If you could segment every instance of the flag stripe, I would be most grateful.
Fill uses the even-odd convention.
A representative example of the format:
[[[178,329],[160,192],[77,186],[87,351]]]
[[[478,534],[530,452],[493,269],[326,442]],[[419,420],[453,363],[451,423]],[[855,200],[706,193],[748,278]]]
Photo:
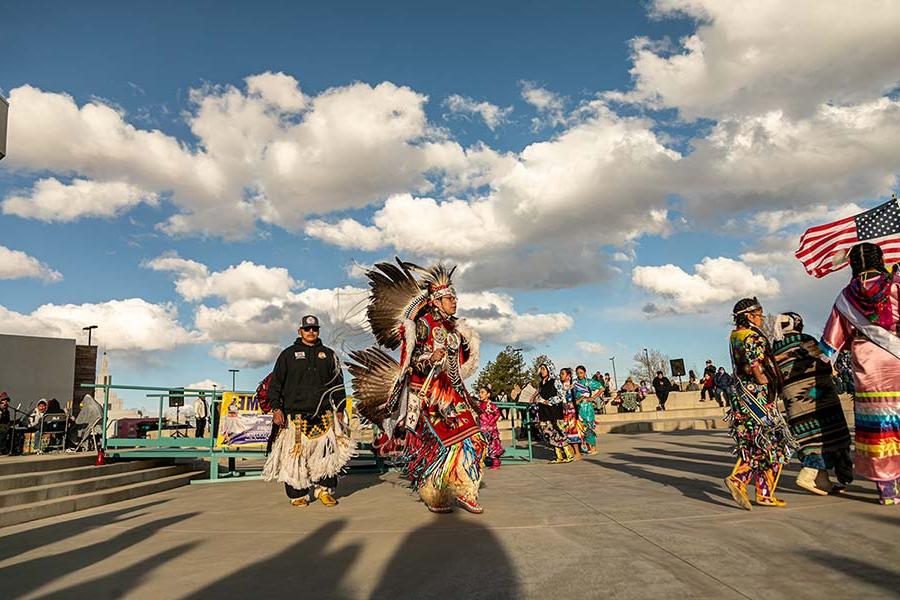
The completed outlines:
[[[826,245],[808,249],[816,254],[805,256],[797,256],[804,264],[814,262],[820,261],[824,255],[835,253],[845,246],[850,247],[859,241],[855,233],[853,233],[831,241]]]
[[[856,225],[855,223],[847,225],[845,224],[813,236],[804,235],[801,239],[801,246],[810,245],[840,234],[856,230]]]

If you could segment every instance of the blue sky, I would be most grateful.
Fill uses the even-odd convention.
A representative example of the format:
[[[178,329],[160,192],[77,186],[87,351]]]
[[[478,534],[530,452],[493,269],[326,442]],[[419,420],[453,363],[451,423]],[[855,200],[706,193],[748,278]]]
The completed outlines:
[[[463,262],[459,286],[488,318],[475,323],[485,340],[484,362],[506,343],[604,371],[615,354],[620,375],[640,348],[652,347],[699,367],[707,356],[725,362],[729,306],[743,294],[758,294],[771,310],[798,310],[813,328],[820,327],[844,273],[816,282],[790,256],[804,228],[875,204],[896,189],[897,68],[893,8],[877,19],[863,19],[840,2],[758,7],[749,19],[745,3],[667,1],[654,3],[538,2],[453,3],[161,3],[145,8],[114,3],[21,3],[4,8],[0,93],[11,98],[9,156],[0,163],[0,230],[8,266],[0,268],[0,332],[72,336],[84,319],[101,319],[98,340],[110,350],[116,382],[177,386],[205,380],[227,382],[229,366],[239,366],[238,387],[254,388],[274,347],[291,341],[298,310],[326,311],[328,328],[349,317],[346,302],[323,301],[334,288],[366,286],[347,269],[392,257]]]

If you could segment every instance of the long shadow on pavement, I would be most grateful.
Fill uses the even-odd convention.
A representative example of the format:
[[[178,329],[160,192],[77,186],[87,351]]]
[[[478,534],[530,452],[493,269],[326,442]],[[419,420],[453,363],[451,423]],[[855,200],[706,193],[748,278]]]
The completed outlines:
[[[868,584],[879,587],[888,592],[888,597],[896,597],[898,589],[897,583],[900,578],[900,571],[890,570],[849,557],[839,555],[816,549],[806,551],[805,556],[811,560],[819,563],[835,571],[839,572]]]
[[[410,533],[387,563],[387,567],[371,596],[376,599],[411,598],[468,598],[514,599],[523,597],[515,566],[500,542],[490,530],[474,520],[464,519],[454,513],[437,516],[433,522]]]
[[[650,456],[639,456],[621,453],[611,453],[608,457],[622,462],[616,463],[604,460],[601,465],[609,469],[622,472],[637,478],[645,479],[677,489],[686,497],[712,504],[727,506],[734,506],[730,496],[718,482],[726,475],[719,467],[698,462]],[[647,469],[644,465],[656,467],[688,475],[693,474],[698,476],[693,477],[662,473]],[[717,481],[711,482],[704,477],[712,477]],[[724,498],[726,503],[715,498]]]
[[[709,462],[726,465],[731,469],[735,461],[734,457],[725,454],[720,451],[714,454],[710,453],[698,453],[684,452],[676,450],[670,450],[662,448],[636,447],[635,451],[643,452],[649,455],[659,455],[696,461]]]
[[[249,566],[241,567],[236,571],[212,583],[187,597],[192,600],[291,597],[341,599],[360,596],[345,587],[345,575],[357,558],[361,549],[358,544],[345,545],[338,548],[329,548],[333,539],[347,525],[344,519],[325,524],[304,538],[277,554]]]
[[[4,592],[11,593],[9,597],[18,598],[44,585],[49,578],[59,577],[73,573],[111,557],[134,545],[144,541],[158,530],[188,519],[200,513],[193,512],[148,522],[131,528],[103,541],[76,548],[68,551],[32,559],[0,569],[0,582],[3,582]]]
[[[25,553],[33,549],[50,545],[63,539],[70,538],[95,528],[114,523],[121,523],[148,514],[140,511],[146,508],[156,507],[170,500],[160,500],[144,503],[126,508],[78,517],[22,531],[8,535],[0,535],[0,561]]]
[[[136,563],[126,568],[112,572],[106,575],[86,581],[52,593],[40,596],[41,600],[69,600],[81,598],[104,599],[114,599],[123,598],[131,595],[131,591],[146,581],[155,569],[178,558],[197,546],[200,542],[190,542],[149,556],[143,557]]]

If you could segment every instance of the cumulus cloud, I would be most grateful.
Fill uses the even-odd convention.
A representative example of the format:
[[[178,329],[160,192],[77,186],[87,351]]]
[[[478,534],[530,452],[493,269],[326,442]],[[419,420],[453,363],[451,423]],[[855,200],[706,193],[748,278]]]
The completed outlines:
[[[220,389],[218,390],[226,389],[221,383],[208,378],[183,386],[187,389],[206,389],[211,390],[215,388]]]
[[[900,101],[883,98],[850,106],[823,106],[810,117],[794,119],[779,110],[760,115],[719,121],[706,137],[694,141],[694,151],[681,161],[680,168],[668,178],[672,189],[680,192],[686,208],[693,214],[722,216],[730,213],[782,211],[789,205],[789,211],[760,217],[759,225],[774,226],[778,217],[797,222],[824,205],[852,210],[852,203],[879,197],[897,184],[897,174],[900,170],[900,158],[894,149],[895,141],[900,134]]]
[[[266,267],[247,260],[218,272],[210,272],[207,266],[195,261],[181,258],[176,253],[169,253],[146,262],[144,266],[155,271],[172,272],[176,277],[176,290],[185,300],[195,301],[210,297],[220,297],[230,301],[251,298],[266,298],[286,295],[301,284],[291,277],[287,269],[279,267]]]
[[[765,211],[753,215],[747,220],[751,225],[761,228],[769,233],[773,233],[793,226],[823,224],[831,222],[863,212],[865,209],[854,203],[849,203],[834,207],[822,204],[814,205],[801,209],[788,209]]]
[[[655,0],[652,10],[657,17],[687,16],[698,20],[696,32],[682,39],[674,50],[666,44],[639,36],[632,43],[634,89],[628,92],[609,95],[616,99],[645,103],[654,107],[677,107],[686,118],[749,115],[783,109],[792,115],[813,112],[822,103],[844,104],[869,99],[890,90],[900,78],[900,63],[894,59],[900,54],[900,39],[894,34],[900,25],[900,5],[874,0],[855,2],[820,2],[816,0],[743,2],[723,2],[716,0]]]
[[[358,249],[366,251],[375,251],[386,244],[381,230],[375,226],[366,226],[352,219],[347,218],[334,223],[329,223],[322,220],[310,220],[305,227],[305,233],[309,236],[346,249]]]
[[[494,131],[497,127],[505,122],[508,115],[512,112],[513,108],[511,107],[502,108],[489,102],[483,101],[477,101],[469,97],[453,94],[444,101],[444,104],[452,114],[473,115],[478,115],[485,123],[490,130]]]
[[[618,116],[600,101],[583,108],[581,121],[551,140],[528,145],[518,156],[503,159],[515,161],[511,168],[507,163],[485,195],[466,199],[453,198],[445,200],[404,194],[392,196],[375,212],[370,223],[340,221],[333,227],[318,222],[306,233],[345,247],[372,249],[376,242],[394,247],[397,251],[422,256],[437,256],[467,262],[466,277],[483,281],[511,280],[531,288],[538,280],[560,278],[569,281],[574,270],[579,281],[592,281],[608,271],[596,250],[599,245],[621,245],[646,235],[666,235],[672,228],[666,207],[668,190],[662,174],[672,171],[682,156],[665,146],[652,130],[652,123],[644,119]],[[586,266],[583,256],[595,261]],[[517,274],[509,278],[510,265]]]
[[[539,112],[539,116],[532,120],[532,130],[538,130],[545,126],[565,125],[566,121],[565,112],[565,99],[554,92],[550,91],[534,82],[524,81],[520,83],[522,98]]]
[[[609,349],[604,345],[600,343],[594,342],[582,341],[576,343],[577,347],[583,352],[591,354],[605,354],[609,352]]]
[[[48,199],[26,211],[20,198],[11,205],[23,216],[64,219],[115,214],[140,200],[153,201],[166,192],[180,211],[160,227],[172,235],[203,233],[233,239],[247,236],[259,220],[296,231],[307,216],[366,205],[395,193],[430,190],[429,173],[443,174],[457,182],[467,180],[467,151],[428,123],[424,110],[427,97],[408,88],[385,82],[374,86],[360,83],[329,89],[314,97],[305,97],[294,78],[281,73],[264,73],[246,78],[244,88],[208,85],[191,91],[187,121],[196,140],[195,149],[158,130],[143,130],[130,124],[122,110],[96,99],[80,105],[70,96],[25,85],[12,90],[9,97],[18,117],[10,122],[8,166],[20,172],[78,174],[77,185],[53,192],[76,197],[90,179],[105,187],[105,204],[97,201],[72,205],[57,214],[48,209],[59,204]],[[110,197],[112,184],[130,185],[129,194]]]
[[[28,195],[11,194],[2,201],[2,209],[4,214],[36,219],[48,222],[69,222],[88,217],[113,217],[126,211],[141,203],[153,205],[158,204],[158,194],[145,191],[134,185],[122,182],[96,181],[76,178],[68,185],[53,177],[37,180]]]
[[[100,327],[92,333],[97,344],[114,351],[139,352],[170,350],[182,345],[200,342],[197,332],[187,331],[179,322],[176,307],[171,304],[154,304],[140,298],[130,298],[123,300],[111,300],[103,303],[67,304],[44,304],[29,314],[19,313],[0,306],[0,330],[13,334],[76,338],[82,334],[82,328],[88,324],[95,324]]]
[[[522,342],[541,342],[571,328],[575,322],[570,316],[564,313],[532,314],[523,314],[515,312],[512,296],[490,292],[462,293],[459,298],[460,314],[485,339],[500,345]]]
[[[55,282],[63,279],[62,275],[37,259],[23,252],[10,249],[4,246],[0,246],[0,280],[7,280],[25,278],[41,279],[47,282]]]
[[[739,261],[724,257],[713,258],[707,257],[694,266],[694,273],[688,273],[678,266],[671,264],[656,266],[638,266],[632,270],[632,281],[636,286],[671,300],[670,308],[680,313],[691,313],[702,312],[708,309],[709,305],[719,304],[744,297],[755,296],[765,297],[777,295],[780,290],[779,281],[754,272],[749,266]]]
[[[266,365],[274,365],[275,360],[282,349],[280,345],[261,343],[226,343],[228,344],[213,346],[210,355],[226,363],[243,367],[260,367]]]

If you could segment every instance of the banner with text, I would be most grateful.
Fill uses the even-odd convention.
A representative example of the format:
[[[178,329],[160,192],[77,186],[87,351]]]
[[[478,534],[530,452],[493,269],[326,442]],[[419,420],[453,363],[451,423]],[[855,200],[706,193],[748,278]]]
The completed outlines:
[[[272,427],[272,415],[262,413],[257,400],[253,394],[241,394],[233,392],[224,392],[219,410],[219,425],[217,439],[217,447],[236,447],[250,449],[265,449]]]

